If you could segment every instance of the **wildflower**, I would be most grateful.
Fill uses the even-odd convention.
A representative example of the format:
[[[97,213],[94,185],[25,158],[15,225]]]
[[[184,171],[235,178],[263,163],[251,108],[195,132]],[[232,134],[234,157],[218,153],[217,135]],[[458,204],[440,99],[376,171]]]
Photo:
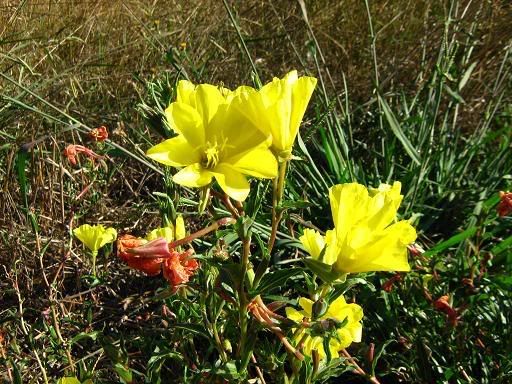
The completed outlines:
[[[91,251],[94,256],[96,256],[100,248],[109,243],[114,242],[117,236],[117,231],[113,228],[106,228],[102,225],[96,225],[92,226],[88,224],[85,224],[73,230],[73,234]]]
[[[512,213],[512,192],[505,192],[501,191],[499,192],[500,202],[497,207],[497,211],[499,216],[502,217],[506,216]]]
[[[170,283],[174,287],[187,283],[189,279],[199,267],[199,264],[197,260],[191,257],[192,250],[180,253],[176,251],[172,251],[170,257],[166,259],[163,265],[163,270],[164,276]]]
[[[186,283],[199,266],[199,262],[191,257],[193,250],[182,252],[175,251],[169,243],[176,239],[183,239],[185,236],[185,228],[183,218],[180,214],[176,220],[175,227],[171,224],[165,227],[155,229],[146,235],[145,239],[139,238],[129,235],[124,235],[119,238],[117,243],[118,257],[124,261],[132,268],[151,276],[158,275],[162,269],[164,276],[174,287]]]
[[[94,152],[90,149],[81,145],[77,145],[71,144],[67,146],[63,152],[64,155],[72,165],[76,165],[77,161],[76,157],[79,153],[83,153],[84,154],[92,160],[101,158],[103,157],[99,155]]]
[[[245,175],[261,178],[274,178],[277,174],[277,163],[266,142],[266,136],[250,123],[233,105],[234,96],[245,92],[245,88],[240,88],[234,92],[207,84],[195,85],[187,81],[180,81],[177,88],[177,99],[165,111],[168,122],[178,135],[149,149],[147,155],[154,160],[166,165],[183,168],[172,178],[176,183],[190,187],[201,187],[208,186],[214,177],[224,192],[234,199],[242,202],[249,194],[249,184]]]
[[[332,232],[328,231],[324,239],[325,245],[323,264],[332,265],[332,270],[340,275],[352,273],[375,271],[409,271],[410,267],[407,260],[407,245],[413,243],[416,238],[416,231],[407,220],[395,222],[397,210],[403,197],[400,193],[401,185],[398,181],[391,185],[381,184],[378,189],[367,190],[363,185],[353,183],[336,185],[330,189],[330,200],[333,219],[335,227]],[[314,238],[321,246],[320,233],[309,234],[304,241],[310,247],[310,238]],[[310,249],[314,260],[316,256],[318,247]]]
[[[239,95],[240,101],[237,105],[241,112],[263,132],[272,137],[272,149],[280,160],[288,160],[303,117],[317,82],[314,77],[298,77],[297,71],[294,70],[285,75],[283,79],[274,78],[272,82],[268,83],[258,91],[247,91]]]
[[[108,132],[106,127],[104,126],[100,126],[100,127],[92,129],[89,133],[88,135],[91,140],[102,142],[106,140],[108,137]]]
[[[339,351],[346,348],[353,342],[361,342],[362,326],[360,322],[363,317],[363,310],[358,304],[347,304],[343,296],[340,296],[327,307],[323,314],[315,319],[316,323],[311,323],[306,327],[294,333],[294,339],[299,345],[305,355],[312,356],[313,350],[317,350],[320,360],[327,356],[324,345],[328,345],[331,356],[338,356]],[[315,302],[306,298],[299,298],[298,302],[302,309],[299,311],[291,307],[285,309],[287,317],[300,325],[304,321],[309,322],[314,316],[314,310]],[[325,337],[329,337],[328,344],[324,343]]]
[[[167,245],[167,242],[163,243],[161,240],[157,239],[159,248],[155,246],[154,242],[151,247],[146,246],[151,242],[145,239],[135,237],[131,235],[121,235],[117,241],[117,253],[118,257],[128,264],[129,267],[140,271],[150,276],[155,276],[159,274],[161,270],[161,265],[164,260],[163,258],[153,257],[141,257],[140,249],[146,245],[144,254],[151,256],[155,256],[156,254],[165,255],[170,255]],[[155,252],[153,253],[148,253],[148,248]]]

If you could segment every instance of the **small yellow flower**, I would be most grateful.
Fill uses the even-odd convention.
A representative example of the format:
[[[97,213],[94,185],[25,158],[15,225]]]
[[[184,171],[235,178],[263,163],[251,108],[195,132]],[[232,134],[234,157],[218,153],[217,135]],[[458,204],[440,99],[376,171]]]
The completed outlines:
[[[331,356],[337,357],[339,351],[347,347],[353,342],[361,342],[362,328],[361,321],[363,317],[363,310],[358,304],[347,304],[343,296],[340,296],[330,304],[326,312],[316,320],[321,322],[323,320],[332,319],[343,325],[337,329],[333,330],[333,334],[329,341],[329,348]],[[320,359],[325,358],[326,354],[324,347],[324,339],[328,335],[320,336],[312,333],[312,328],[305,328],[297,334],[295,331],[294,338],[296,343],[303,342],[302,351],[305,355],[311,356],[313,350],[317,350]],[[306,298],[299,298],[299,304],[303,309],[299,311],[291,307],[285,309],[287,317],[295,322],[299,323],[306,319],[306,321],[311,321],[313,317],[313,301]]]
[[[91,251],[94,256],[97,255],[99,249],[105,245],[114,241],[117,237],[117,231],[113,228],[106,228],[102,225],[96,225],[92,226],[88,224],[85,224],[73,230],[74,235]]]
[[[285,75],[283,79],[274,78],[272,82],[268,83],[258,91],[252,91],[248,90],[238,96],[241,100],[238,107],[261,131],[272,137],[272,148],[275,154],[282,160],[290,159],[293,145],[305,112],[317,82],[317,78],[309,77],[298,77],[297,71],[294,70]]]
[[[226,89],[207,84],[195,85],[188,81],[180,81],[177,88],[177,99],[165,111],[168,122],[178,136],[167,140],[149,149],[147,155],[154,160],[166,165],[183,168],[172,178],[176,183],[190,187],[201,187],[209,185],[214,178],[225,192],[235,200],[243,201],[249,193],[249,184],[245,175],[261,178],[274,178],[277,174],[277,163],[272,153],[268,148],[267,137],[246,119],[239,110],[233,107],[235,96],[248,91],[249,87],[241,87],[234,92]]]

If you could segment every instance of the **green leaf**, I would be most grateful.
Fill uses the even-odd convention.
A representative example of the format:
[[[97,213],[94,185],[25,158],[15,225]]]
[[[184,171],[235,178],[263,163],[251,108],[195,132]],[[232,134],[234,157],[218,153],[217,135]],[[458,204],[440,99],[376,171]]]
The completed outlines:
[[[303,270],[300,268],[289,268],[285,269],[278,270],[265,274],[262,278],[257,288],[251,292],[251,295],[255,296],[258,294],[266,294],[271,293],[274,289],[279,288],[284,286],[287,280],[291,278],[299,275],[303,273]]]
[[[437,254],[451,247],[460,243],[475,234],[478,228],[473,226],[460,233],[438,244],[432,248],[427,251],[423,253],[423,256],[432,256]]]
[[[174,328],[182,329],[190,332],[196,335],[204,337],[208,339],[210,339],[209,335],[205,332],[205,327],[201,325],[184,323],[173,323],[172,326]]]
[[[154,355],[149,359],[147,373],[150,384],[161,384],[161,378],[160,374],[163,364],[169,359],[176,359],[181,361],[184,358],[178,353],[170,351],[157,355]],[[158,348],[157,346],[157,351],[159,351]]]
[[[395,116],[386,101],[382,97],[378,96],[379,102],[382,108],[387,121],[392,131],[397,138],[402,144],[406,152],[417,165],[421,165],[421,160],[417,150],[414,147],[404,133],[399,124]]]
[[[395,341],[391,339],[385,342],[378,347],[376,352],[374,353],[373,360],[371,364],[371,372],[372,376],[375,376],[375,369],[380,358],[384,352],[386,347],[391,343]]]
[[[127,384],[132,383],[133,380],[132,373],[131,369],[128,367],[126,367],[120,363],[116,363],[114,366],[114,369],[119,376],[122,381],[122,382]]]
[[[512,247],[512,236],[509,236],[509,237],[502,241],[498,244],[492,248],[490,252],[495,256]]]
[[[477,62],[473,62],[468,68],[465,72],[461,79],[459,83],[458,88],[459,91],[462,90],[467,83],[473,71],[477,64]]]
[[[16,363],[11,359],[10,358],[10,363],[13,369],[13,383],[16,384],[23,384],[23,382],[20,370]]]
[[[100,331],[92,331],[94,332],[85,333],[87,332],[82,332],[73,337],[70,342],[71,345],[83,339],[84,339],[88,338],[94,340],[92,341],[96,341],[98,337],[101,333]]]
[[[258,233],[254,233],[254,237],[256,240],[259,248],[262,255],[262,260],[258,265],[255,271],[255,276],[253,282],[253,289],[256,289],[260,281],[265,274],[269,265],[270,261],[270,255],[266,245],[263,241]]]

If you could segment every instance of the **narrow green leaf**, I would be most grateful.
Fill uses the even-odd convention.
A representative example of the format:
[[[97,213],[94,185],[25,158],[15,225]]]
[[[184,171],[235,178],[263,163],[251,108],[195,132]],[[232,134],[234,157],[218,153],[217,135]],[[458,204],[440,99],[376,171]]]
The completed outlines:
[[[462,242],[476,233],[477,227],[472,226],[460,233],[438,244],[424,253],[423,256],[432,256],[437,254],[449,248]]]
[[[254,296],[258,294],[266,294],[270,293],[275,289],[284,286],[287,280],[298,275],[302,274],[302,269],[298,268],[288,268],[271,272],[264,275],[259,284],[256,290],[255,289],[252,293]]]
[[[404,148],[407,153],[416,164],[420,165],[421,161],[420,157],[417,150],[414,147],[404,133],[391,109],[385,100],[379,96],[378,98],[384,112],[387,121],[392,131],[397,138],[402,144]]]
[[[465,72],[461,79],[459,83],[458,88],[459,91],[462,90],[467,83],[471,75],[477,64],[477,62],[473,62],[468,68]]]
[[[509,237],[502,241],[498,244],[492,248],[490,252],[495,256],[512,247],[512,236],[509,236]]]

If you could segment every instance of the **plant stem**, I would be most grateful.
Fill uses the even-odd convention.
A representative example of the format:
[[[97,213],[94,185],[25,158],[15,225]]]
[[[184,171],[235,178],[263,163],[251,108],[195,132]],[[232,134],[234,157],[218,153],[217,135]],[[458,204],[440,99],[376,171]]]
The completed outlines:
[[[177,240],[169,243],[169,248],[177,248],[177,247],[188,243],[213,231],[217,230],[219,227],[233,224],[237,221],[231,217],[226,217],[221,219],[220,219],[215,222],[209,226],[198,231],[182,239]],[[157,256],[160,257],[162,256]]]
[[[353,358],[348,352],[345,348],[344,350],[343,348],[342,353],[354,367],[356,372],[362,376],[366,377],[369,379],[372,384],[380,384],[376,377],[371,376],[367,375],[365,371],[361,368]]]
[[[239,312],[240,332],[241,336],[239,348],[239,356],[242,360],[241,371],[245,370],[249,362],[249,359],[243,357],[252,355],[252,351],[245,351],[247,342],[248,315],[247,311],[249,302],[248,302],[245,289],[245,283],[247,280],[247,273],[249,261],[251,238],[249,232],[242,240],[243,242],[243,251],[241,261],[241,279],[239,289]]]
[[[272,227],[268,245],[268,253],[270,254],[273,248],[276,238],[278,227],[280,222],[282,218],[282,210],[278,210],[278,207],[281,202],[284,190],[284,184],[285,182],[287,165],[288,161],[282,161],[279,166],[279,173],[278,178],[274,179],[273,184],[273,190],[272,213]]]

